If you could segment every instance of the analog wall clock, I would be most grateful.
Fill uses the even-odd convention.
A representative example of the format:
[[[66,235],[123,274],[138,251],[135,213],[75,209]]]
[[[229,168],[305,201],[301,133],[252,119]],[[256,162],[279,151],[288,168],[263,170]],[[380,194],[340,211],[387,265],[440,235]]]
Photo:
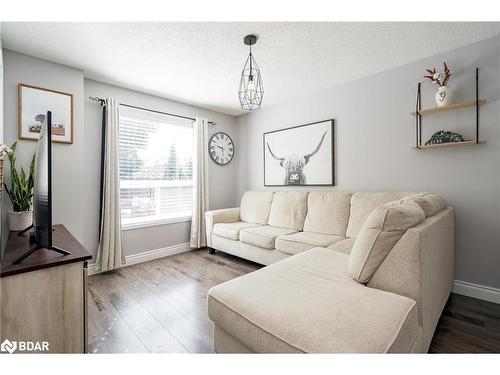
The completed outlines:
[[[219,132],[212,135],[209,141],[208,149],[210,156],[214,162],[220,165],[225,165],[229,163],[232,159],[234,155],[234,145],[232,140],[225,132]]]

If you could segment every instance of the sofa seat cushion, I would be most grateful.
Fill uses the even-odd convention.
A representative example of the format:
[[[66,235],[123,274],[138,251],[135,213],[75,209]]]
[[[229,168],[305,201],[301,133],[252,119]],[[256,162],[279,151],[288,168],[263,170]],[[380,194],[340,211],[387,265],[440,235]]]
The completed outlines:
[[[343,240],[336,242],[326,248],[332,250],[349,255],[351,252],[355,239],[353,238],[348,238]]]
[[[240,231],[240,241],[249,244],[271,250],[275,249],[275,241],[277,237],[296,232],[295,230],[291,229],[274,227],[269,225],[250,228],[245,228]]]
[[[208,314],[215,324],[254,352],[360,353],[409,352],[419,333],[416,303],[409,298],[380,290],[369,288],[353,280],[347,270],[349,256],[323,248],[315,248],[288,258],[254,272],[213,287],[208,293]]]
[[[275,245],[276,249],[287,254],[294,255],[300,252],[317,247],[326,247],[336,242],[344,240],[344,236],[320,234],[304,231],[278,237]]]
[[[241,221],[230,223],[218,223],[213,226],[212,233],[222,237],[238,241],[239,239],[240,230],[246,228],[257,227],[259,224],[254,224]]]

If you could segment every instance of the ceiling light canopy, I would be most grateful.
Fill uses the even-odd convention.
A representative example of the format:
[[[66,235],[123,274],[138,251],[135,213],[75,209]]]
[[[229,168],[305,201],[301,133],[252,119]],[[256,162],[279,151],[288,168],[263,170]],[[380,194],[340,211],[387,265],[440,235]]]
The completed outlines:
[[[252,46],[257,42],[257,36],[253,35],[248,35],[244,37],[244,44],[249,46],[250,52],[242,72],[240,82],[239,91],[238,91],[241,108],[245,110],[252,110],[259,109],[261,106],[264,92],[260,69],[259,68],[252,54]]]

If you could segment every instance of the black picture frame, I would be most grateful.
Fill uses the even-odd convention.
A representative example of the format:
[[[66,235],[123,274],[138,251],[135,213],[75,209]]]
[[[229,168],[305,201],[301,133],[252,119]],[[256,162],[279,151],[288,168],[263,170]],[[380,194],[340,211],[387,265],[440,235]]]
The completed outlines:
[[[304,124],[281,129],[271,131],[263,133],[262,139],[263,149],[263,171],[264,187],[281,187],[285,186],[288,187],[321,186],[335,186],[335,137],[334,124],[335,122],[333,118]],[[286,131],[303,127],[310,126],[326,122],[330,122],[331,136],[331,182],[324,184],[284,184],[266,184],[266,135]]]

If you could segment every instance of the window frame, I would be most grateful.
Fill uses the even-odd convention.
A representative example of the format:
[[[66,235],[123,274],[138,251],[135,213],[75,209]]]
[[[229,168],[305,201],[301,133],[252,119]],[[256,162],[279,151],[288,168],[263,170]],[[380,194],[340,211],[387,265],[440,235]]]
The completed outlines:
[[[122,231],[126,231],[139,229],[148,227],[152,227],[171,224],[182,223],[187,222],[191,222],[193,216],[178,217],[169,219],[164,219],[150,220],[142,222],[122,224]]]
[[[122,213],[121,214],[122,207],[120,203],[120,208],[121,230],[124,231],[135,230],[143,228],[159,226],[180,223],[191,222],[192,218],[192,214],[188,216],[182,213],[178,216],[167,218],[153,218],[156,216],[145,216],[143,221],[124,223]],[[119,123],[120,125],[122,116],[125,118],[136,118],[142,121],[159,123],[160,127],[163,124],[167,125],[184,127],[192,129],[192,124],[189,126],[179,124],[177,120],[167,122],[159,119],[157,115],[154,115],[154,119],[152,119],[147,110],[142,110],[134,111],[136,114],[140,113],[144,113],[144,116],[138,115],[134,116],[129,114],[119,114]],[[118,147],[120,147],[120,132],[118,135]],[[121,177],[119,175],[119,180],[120,186],[122,181]],[[122,160],[119,157],[119,168]],[[192,182],[191,188],[194,188],[194,182]],[[119,194],[121,194],[121,185],[119,188]],[[125,181],[136,181],[134,180],[122,180]],[[148,217],[152,219],[147,220]],[[149,188],[148,186],[143,188]]]

